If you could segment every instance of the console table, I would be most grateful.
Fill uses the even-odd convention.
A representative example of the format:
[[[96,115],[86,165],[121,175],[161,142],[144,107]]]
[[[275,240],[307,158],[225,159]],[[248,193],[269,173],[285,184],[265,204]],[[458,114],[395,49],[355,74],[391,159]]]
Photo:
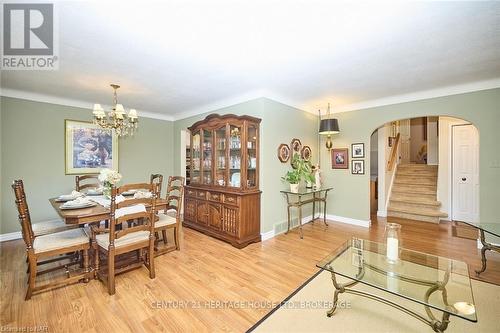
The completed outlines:
[[[487,233],[500,238],[500,223],[474,223],[459,221],[476,228],[480,231],[480,240],[482,245],[481,254],[482,267],[481,270],[475,270],[476,276],[478,276],[486,270],[486,265],[487,261],[486,256],[486,250],[494,251],[500,253],[500,246],[492,244],[486,241],[485,233]]]
[[[386,244],[361,239],[352,238],[316,265],[320,268],[329,271],[334,287],[333,308],[326,313],[330,318],[336,310],[339,294],[348,293],[378,301],[408,314],[428,325],[436,332],[443,332],[447,329],[451,316],[463,319],[472,322],[478,322],[467,264],[461,261],[436,256],[400,248],[400,259],[394,263],[390,263],[386,257]],[[425,314],[419,313],[405,306],[408,300],[424,306]],[[378,293],[371,293],[351,288],[358,283],[372,287]],[[337,274],[351,280],[345,283],[338,283]],[[437,310],[442,313],[442,318],[436,318],[431,309]],[[388,316],[393,315],[387,311]],[[391,295],[396,297],[387,297]]]
[[[320,206],[322,201],[324,205],[323,212],[323,221],[326,226],[328,226],[326,219],[326,209],[327,197],[328,191],[332,190],[332,187],[327,187],[325,188],[299,188],[298,192],[294,192],[287,190],[283,190],[279,192],[285,194],[287,202],[287,221],[288,225],[287,229],[286,234],[290,231],[291,215],[290,217],[290,208],[297,207],[298,211],[298,218],[300,234],[300,238],[303,239],[302,222],[302,206],[306,204],[313,203],[313,211],[311,223],[315,220],[316,202],[318,202]],[[312,198],[304,199],[302,198],[308,195],[312,195]],[[320,193],[324,192],[323,197]]]

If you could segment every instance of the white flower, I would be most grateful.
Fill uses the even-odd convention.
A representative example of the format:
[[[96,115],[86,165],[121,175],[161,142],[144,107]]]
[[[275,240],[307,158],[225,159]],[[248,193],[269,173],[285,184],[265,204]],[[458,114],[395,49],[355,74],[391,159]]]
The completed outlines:
[[[108,183],[114,185],[118,183],[121,180],[122,176],[121,174],[114,170],[108,169],[102,169],[98,177],[99,181],[103,183]]]

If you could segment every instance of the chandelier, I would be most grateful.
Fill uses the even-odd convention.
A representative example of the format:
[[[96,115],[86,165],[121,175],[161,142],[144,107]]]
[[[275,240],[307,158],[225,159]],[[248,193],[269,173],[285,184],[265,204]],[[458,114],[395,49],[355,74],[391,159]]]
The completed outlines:
[[[134,133],[138,127],[138,118],[136,109],[131,109],[127,115],[122,104],[118,104],[117,95],[117,89],[121,87],[116,84],[111,84],[113,91],[113,106],[107,115],[101,105],[102,104],[94,104],[93,111],[93,123],[105,129],[113,129],[118,136],[134,135]]]

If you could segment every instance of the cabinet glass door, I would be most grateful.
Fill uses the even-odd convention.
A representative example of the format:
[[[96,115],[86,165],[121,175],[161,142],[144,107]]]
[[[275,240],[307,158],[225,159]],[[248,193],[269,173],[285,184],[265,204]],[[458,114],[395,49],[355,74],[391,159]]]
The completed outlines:
[[[215,172],[215,185],[226,186],[227,182],[227,167],[226,154],[227,150],[226,135],[226,128],[225,126],[215,130],[215,167],[216,165]]]
[[[213,159],[212,152],[212,131],[207,130],[203,130],[203,157],[202,180],[203,184],[212,184],[212,157]]]
[[[249,124],[248,127],[246,147],[247,153],[247,175],[246,186],[249,188],[257,186],[257,172],[258,174],[257,165],[257,145],[258,147],[257,141],[258,135],[257,131],[258,131],[256,126],[252,124]]]
[[[192,136],[192,147],[191,156],[192,160],[191,181],[193,183],[200,183],[201,162],[200,141],[201,137],[200,135],[200,131],[196,131]]]
[[[229,146],[229,176],[228,185],[231,187],[241,187],[241,131],[242,133],[241,127],[230,125]]]

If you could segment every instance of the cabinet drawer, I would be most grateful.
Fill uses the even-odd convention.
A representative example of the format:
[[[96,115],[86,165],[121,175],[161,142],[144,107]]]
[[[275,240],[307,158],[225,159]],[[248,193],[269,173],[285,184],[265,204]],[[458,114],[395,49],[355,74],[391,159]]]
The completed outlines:
[[[208,200],[216,202],[221,202],[222,200],[222,195],[221,193],[211,192],[207,192],[208,198]]]
[[[224,194],[224,203],[236,205],[238,204],[239,197],[236,195],[228,194]]]
[[[191,189],[187,189],[186,192],[186,196],[192,197],[196,197],[196,191]]]
[[[206,196],[207,192],[205,191],[198,191],[197,193],[197,197],[201,199],[206,199]]]

